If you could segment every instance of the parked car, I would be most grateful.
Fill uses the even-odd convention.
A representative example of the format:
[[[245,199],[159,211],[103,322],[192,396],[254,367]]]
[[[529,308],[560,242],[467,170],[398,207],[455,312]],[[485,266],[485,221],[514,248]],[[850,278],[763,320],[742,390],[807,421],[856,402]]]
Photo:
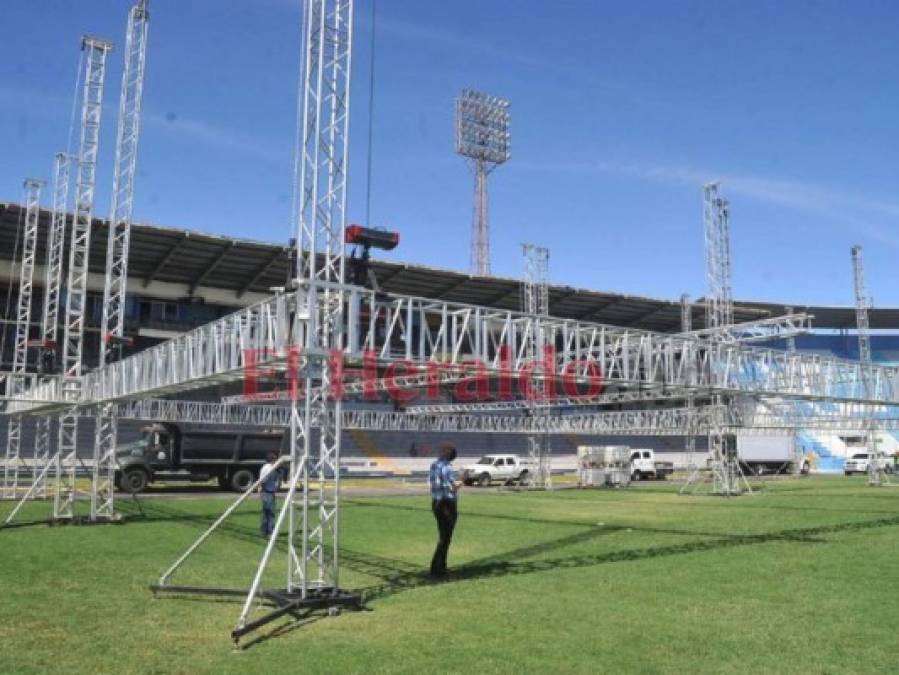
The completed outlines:
[[[476,483],[484,488],[493,482],[497,481],[510,484],[515,482],[526,483],[534,468],[530,462],[512,454],[496,454],[494,455],[486,455],[473,464],[468,464],[462,468],[462,480],[465,485],[472,485]]]
[[[844,474],[848,476],[855,473],[866,474],[869,468],[869,453],[856,453],[847,459],[844,465]],[[894,463],[892,458],[884,453],[878,453],[875,460],[879,463],[886,473],[893,473],[894,469]]]
[[[636,481],[647,479],[664,479],[675,471],[673,462],[663,461],[656,461],[654,451],[650,449],[632,449],[630,459],[631,480]]]

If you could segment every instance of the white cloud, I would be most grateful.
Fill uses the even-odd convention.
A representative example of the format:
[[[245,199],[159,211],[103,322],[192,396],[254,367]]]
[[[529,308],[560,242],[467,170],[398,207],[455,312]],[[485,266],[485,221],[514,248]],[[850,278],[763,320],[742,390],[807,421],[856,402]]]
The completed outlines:
[[[807,182],[731,173],[682,165],[674,165],[603,161],[592,162],[543,164],[517,162],[515,167],[530,170],[613,174],[657,181],[695,186],[697,190],[704,183],[714,180],[721,180],[725,194],[742,196],[813,214],[828,220],[853,227],[853,231],[899,248],[899,203],[849,190]]]

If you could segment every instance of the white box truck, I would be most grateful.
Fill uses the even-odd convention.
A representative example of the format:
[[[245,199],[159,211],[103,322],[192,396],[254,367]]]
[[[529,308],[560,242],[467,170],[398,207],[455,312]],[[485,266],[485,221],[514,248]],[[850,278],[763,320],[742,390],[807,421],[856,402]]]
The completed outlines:
[[[793,436],[789,435],[768,436],[742,435],[737,437],[737,447],[739,459],[743,468],[744,472],[759,475],[785,473],[798,473],[807,474],[810,469],[809,459],[797,451]]]

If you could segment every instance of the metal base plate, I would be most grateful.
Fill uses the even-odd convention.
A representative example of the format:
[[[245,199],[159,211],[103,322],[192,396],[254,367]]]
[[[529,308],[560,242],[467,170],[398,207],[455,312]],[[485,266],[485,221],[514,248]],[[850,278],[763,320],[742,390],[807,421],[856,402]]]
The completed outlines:
[[[338,588],[327,587],[309,590],[305,598],[297,591],[289,591],[285,589],[273,589],[261,591],[260,598],[275,609],[232,631],[231,638],[237,645],[242,637],[286,615],[306,610],[327,609],[331,615],[344,607],[359,610],[364,609],[363,595]],[[154,594],[163,593],[239,597],[246,597],[248,591],[237,589],[184,586],[167,586],[151,585],[150,589]]]

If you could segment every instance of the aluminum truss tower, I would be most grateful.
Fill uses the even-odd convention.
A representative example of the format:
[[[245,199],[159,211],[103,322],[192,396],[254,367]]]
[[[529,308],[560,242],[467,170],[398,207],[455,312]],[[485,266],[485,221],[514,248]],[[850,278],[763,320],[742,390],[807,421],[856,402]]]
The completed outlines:
[[[471,273],[484,276],[490,274],[489,227],[487,176],[498,166],[510,159],[510,121],[509,102],[503,99],[465,88],[456,100],[456,125],[455,142],[456,152],[468,159],[475,177],[475,185],[471,243]]]
[[[47,257],[45,271],[43,311],[42,315],[40,352],[38,369],[48,375],[55,371],[58,337],[58,327],[63,261],[66,237],[66,223],[72,156],[65,153],[56,153],[54,167],[53,198],[51,222],[47,238]],[[41,498],[46,497],[46,472],[43,471],[51,457],[52,416],[45,415],[37,417],[36,426],[33,471],[34,477],[43,476],[33,496]]]
[[[332,349],[341,349],[344,337],[344,246],[353,16],[353,0],[306,0],[304,16],[304,50],[300,93],[301,137],[298,149],[299,159],[297,258],[299,262],[289,359],[294,357],[302,379],[302,393],[290,402],[290,426],[289,487],[232,636],[234,640],[281,615],[302,607],[359,606],[361,597],[343,592],[339,587],[339,532],[341,403],[333,388],[339,374],[329,359]],[[283,527],[287,528],[287,589],[267,592],[260,586]],[[280,607],[265,617],[250,621],[251,609],[264,597]],[[275,301],[284,306],[287,298],[280,294]]]
[[[37,244],[41,189],[46,182],[33,178],[29,178],[24,181],[24,188],[26,208],[20,269],[12,374],[7,380],[7,387],[14,394],[24,390],[24,377],[27,371],[29,340],[31,321],[34,270]],[[19,415],[14,415],[9,418],[7,433],[7,443],[4,467],[2,497],[14,500],[17,495],[19,479],[21,440],[23,418]]]
[[[524,258],[525,278],[522,287],[522,311],[527,314],[541,316],[549,315],[549,287],[548,283],[549,263],[549,252],[548,248],[526,243],[521,246]],[[536,471],[530,482],[533,487],[547,489],[551,488],[551,447],[549,434],[533,434],[528,436],[528,446],[529,458]],[[535,363],[541,361],[544,348],[548,346],[545,335],[534,333],[528,336],[527,347],[530,357]],[[551,414],[546,406],[531,406],[527,413],[532,416]],[[544,398],[538,392],[534,392],[536,398]]]
[[[864,368],[870,368],[872,363],[868,310],[871,304],[865,288],[863,263],[861,246],[855,245],[851,249],[858,338],[859,348],[859,359]],[[873,419],[866,432],[866,441],[868,456],[868,482],[872,485],[881,485],[889,482],[879,458],[877,446],[877,426]],[[865,383],[868,387],[872,377],[868,376]]]
[[[707,338],[712,342],[720,339],[721,331],[733,325],[733,308],[729,202],[719,195],[720,183],[712,182],[703,185],[703,215],[706,267],[706,329],[712,331]],[[709,430],[708,439],[713,493],[727,496],[740,494],[742,485],[750,489],[740,469],[735,447],[732,447],[722,428],[713,425]],[[712,404],[718,406],[725,405],[725,398],[719,394],[714,394]],[[687,488],[698,474],[697,469],[683,487]]]
[[[705,299],[707,328],[719,329],[733,324],[733,305],[731,255],[729,213],[729,201],[719,196],[719,183],[713,182],[703,185],[703,213],[706,268],[706,282],[707,294]]]
[[[75,190],[75,207],[70,244],[64,328],[61,392],[63,400],[75,402],[80,399],[82,391],[82,360],[91,228],[94,208],[97,157],[99,145],[107,57],[112,48],[112,42],[84,35],[81,47],[86,53],[82,97],[80,142]],[[77,460],[78,411],[73,408],[60,415],[58,447],[54,464],[56,484],[53,515],[55,519],[73,519],[76,495],[75,476]]]
[[[866,293],[864,278],[864,272],[861,246],[856,245],[851,248],[851,255],[853,270],[854,289],[859,350],[859,359],[862,364],[868,365],[872,364],[868,310],[870,306],[870,300]]]
[[[685,431],[685,450],[688,460],[687,465],[688,475],[692,474],[696,469],[695,460],[696,438],[694,433],[694,429],[688,427]],[[692,330],[692,305],[688,294],[682,294],[681,299],[681,332],[688,335]],[[688,392],[685,399],[686,407],[691,411],[694,407],[694,395]]]
[[[101,330],[100,367],[113,360],[124,339],[124,317],[130,237],[139,135],[149,19],[147,0],[140,0],[130,9],[127,26],[115,152],[114,168]],[[91,497],[91,520],[111,519],[115,517],[114,499],[115,449],[117,441],[117,421],[112,403],[99,405],[95,428],[94,458]]]

